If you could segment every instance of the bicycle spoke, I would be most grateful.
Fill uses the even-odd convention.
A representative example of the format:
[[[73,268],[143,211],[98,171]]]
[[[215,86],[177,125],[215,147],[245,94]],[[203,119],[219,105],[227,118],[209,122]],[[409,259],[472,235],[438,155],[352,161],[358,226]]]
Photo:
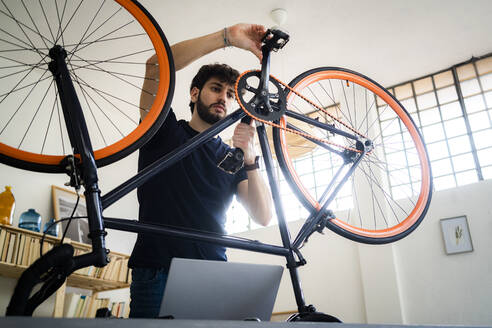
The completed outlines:
[[[38,35],[40,36],[42,35],[39,30],[39,29],[36,24],[31,15],[31,14],[27,8],[24,2],[24,0],[21,0],[21,2],[33,25]],[[48,48],[50,47],[46,44],[45,39],[41,37],[42,42],[43,42],[47,49]]]
[[[89,84],[79,77],[78,76],[79,81],[76,82],[81,86],[83,86],[87,87],[92,90],[97,94],[103,99],[116,109],[123,115],[129,119],[131,121],[137,125],[138,125],[138,122],[137,122],[119,109],[119,107],[114,104],[105,97],[102,95],[105,95],[111,97],[138,109],[143,109],[138,106],[134,104],[119,97],[117,97],[111,94],[98,89],[91,86]]]
[[[109,118],[105,112],[82,86],[79,82],[79,86],[81,89],[88,106],[91,112],[93,118],[101,135],[106,146],[107,146],[106,140],[105,139],[102,133],[102,131],[97,122],[88,101],[86,97],[90,98],[94,104],[120,134],[123,138],[124,134],[113,121]],[[130,118],[129,119],[136,124],[139,124]]]
[[[79,41],[76,45],[75,49],[72,50],[74,53],[81,44],[93,23],[96,18],[101,10],[105,2],[104,0],[99,7],[95,14],[92,18],[89,24],[81,37]],[[72,53],[72,55],[69,59],[69,61],[70,61],[73,55]],[[67,47],[70,45],[66,45]]]
[[[335,98],[332,85],[331,84],[331,79],[330,82],[330,89],[332,93],[332,95],[329,94],[326,90],[322,83],[318,82],[320,81],[317,82],[324,92],[332,101],[337,107],[337,114],[340,112],[347,122],[348,121],[349,121],[348,117],[346,116],[344,110],[343,112],[340,106],[340,103],[335,101]]]
[[[55,44],[58,42],[60,37],[62,38],[62,42],[64,49],[65,47],[65,43],[63,39],[63,36],[66,29],[67,29],[71,22],[73,18],[77,12],[84,1],[85,0],[81,0],[76,8],[72,14],[68,21],[65,25],[65,27],[61,30],[59,38],[55,40]],[[62,20],[60,20],[60,29],[63,18],[63,14],[62,16]],[[65,0],[65,7],[67,2]],[[55,0],[55,4],[56,2],[56,0]]]
[[[394,215],[397,223],[399,224],[400,222],[399,218],[394,209],[393,206],[390,205],[390,200],[393,201],[395,200],[388,194],[386,193],[382,193],[385,198],[387,202],[389,208],[390,208]],[[369,165],[368,167],[374,180],[377,180],[375,175],[371,167]],[[399,204],[395,201],[395,202],[397,205]],[[378,182],[378,186],[380,186],[379,184]],[[406,213],[407,215],[409,214],[407,213]],[[392,198],[387,198],[390,197]],[[403,211],[403,208],[402,209]]]
[[[58,90],[56,90],[55,98],[56,108],[57,106],[58,119],[59,123],[60,137],[62,149],[62,154],[66,154],[65,150],[64,141],[62,124],[62,120],[60,112],[60,101],[59,97]]]
[[[46,72],[38,79],[38,81],[32,84],[33,86],[16,110],[4,126],[0,132],[0,136],[2,134],[18,112],[27,99],[30,95],[34,89],[38,84],[40,82],[44,80],[42,78]],[[5,98],[6,100],[6,97],[2,99],[2,102]],[[1,104],[1,100],[0,102]]]
[[[142,92],[144,92],[150,95],[152,95],[151,93],[146,90],[142,89],[141,87],[130,82],[120,77],[119,77],[115,74],[102,68],[95,64],[90,64],[90,66],[95,66],[97,69],[97,71],[103,72],[108,74],[112,76],[117,79],[122,81],[129,85],[130,85]],[[78,55],[74,55],[76,56],[79,58],[81,58],[77,56]],[[89,69],[89,68],[84,67],[84,68]],[[73,69],[72,70],[73,72]]]
[[[65,12],[66,7],[67,3],[67,0],[65,0],[65,2],[61,16],[60,18],[60,14],[58,6],[58,0],[55,0],[55,4],[58,21],[58,28],[55,41],[54,43],[55,43],[56,45],[61,37],[62,43],[63,48],[64,46],[64,42],[62,30],[62,23]]]
[[[38,51],[34,45],[34,44],[25,31],[22,27],[18,20],[14,18],[14,16],[8,7],[5,3],[4,0],[0,0],[4,6],[10,14],[12,19],[17,23],[17,25],[24,35],[28,41],[30,45],[33,49],[36,49],[36,51],[40,57],[44,60],[45,56]],[[47,64],[46,60],[45,63]]]
[[[110,32],[109,32],[98,39],[95,40],[90,42],[84,46],[79,48],[77,51],[78,52],[99,41],[105,37],[112,34],[117,32],[122,29],[131,24],[135,22],[133,21],[129,21],[129,22],[122,25],[116,29]]]
[[[44,135],[43,142],[40,153],[43,154],[46,141],[51,124],[54,112],[55,112],[55,108],[57,100],[57,95],[58,93],[57,88],[53,88],[55,89],[55,96],[53,101],[53,105],[51,111],[49,120],[48,125],[46,129],[46,131]]]
[[[376,101],[374,95],[373,96],[373,100],[368,109],[367,106],[367,98],[366,99],[365,104],[366,102],[366,108],[365,115],[359,126],[358,125],[357,130],[360,130],[365,122],[367,123],[365,134],[367,135],[369,131],[368,120],[367,122],[368,115],[370,111],[373,107]],[[367,90],[366,88],[365,93],[365,97],[367,97]]]
[[[38,2],[41,8],[46,24],[49,30],[50,34],[51,35],[53,44],[55,43],[55,38],[51,29],[51,27],[48,21],[48,19],[46,15],[46,13],[42,4],[41,0],[38,0]]]
[[[100,44],[104,42],[133,38],[137,37],[146,36],[146,34],[144,33],[137,33],[135,34],[130,34],[122,36],[109,38],[105,39],[99,39],[95,41],[85,42],[81,42],[73,44],[68,44],[65,46],[68,50],[69,47],[76,47],[68,52],[72,53],[71,54],[78,51],[75,51],[76,48],[81,45],[85,45]],[[143,65],[146,63],[140,62],[139,65]],[[71,58],[69,59],[73,61]]]
[[[0,104],[10,95],[15,92],[19,91],[34,84],[37,84],[39,81],[24,86],[20,88],[17,88],[22,81],[33,71],[36,66],[33,66],[17,83],[13,88],[12,90],[8,92],[1,95],[0,96],[0,97],[4,97],[0,100]],[[41,61],[37,63],[39,64]],[[45,73],[47,72],[46,70]],[[44,77],[44,72],[43,75]]]
[[[86,103],[87,107],[89,110],[94,121],[103,141],[105,145],[106,147],[107,145],[106,139],[105,139],[101,129],[96,119],[91,106],[90,105],[87,98],[87,93],[84,88],[83,88],[79,85],[80,89],[81,87],[82,94]],[[104,114],[104,111],[95,103],[102,113]],[[121,132],[121,131],[118,130],[122,136],[123,135]],[[112,121],[109,122],[113,123]]]
[[[33,117],[30,122],[26,131],[22,139],[17,148],[20,149],[22,144],[30,129],[45,99],[47,95],[49,90],[53,84],[54,82],[54,80],[52,80],[45,92],[43,97]]]
[[[111,75],[118,75],[146,80],[154,81],[158,81],[159,80],[140,75],[136,75],[118,72],[112,71],[107,70],[99,68],[99,69],[94,68],[90,68],[90,66],[94,66],[93,64],[89,64],[84,66],[76,65],[71,65],[74,67],[71,71],[73,72],[78,70],[85,69],[94,71],[107,73]],[[146,92],[149,94],[146,90],[141,89],[141,86],[137,88],[143,91],[141,92]]]
[[[103,20],[103,23],[102,23],[93,31],[88,35],[87,35],[85,39],[81,40],[81,42],[84,42],[97,31],[105,24],[108,22],[118,14],[122,9],[123,8],[119,8],[111,15],[107,18]]]
[[[352,188],[354,195],[355,199],[355,203],[357,204],[359,203],[358,201],[357,192],[357,188],[355,188],[355,185],[352,180]],[[362,228],[363,226],[362,219],[360,211],[360,206],[356,206],[358,215],[359,217],[360,227]]]
[[[27,68],[25,69],[11,73],[10,73],[6,75],[0,76],[0,79],[6,78],[12,76],[25,72],[32,69],[32,68]],[[34,66],[33,68],[39,68],[39,66]],[[24,67],[23,65],[22,67]]]
[[[349,106],[346,94],[344,85],[342,80],[340,80],[341,88],[343,92],[344,97],[347,108],[347,110],[349,117],[349,122],[352,123],[351,111]]]
[[[0,31],[6,34],[16,40],[26,45],[27,47],[28,48],[23,48],[22,46],[6,40],[2,39],[2,41],[6,42],[19,47],[19,48],[29,50],[38,54],[39,55],[43,56],[45,54],[42,54],[39,50],[41,49],[34,47],[35,46],[29,44],[10,33],[1,28],[0,27]],[[1,9],[0,12],[2,12]]]
[[[362,171],[366,177],[367,176],[372,182],[376,183],[376,185],[380,190],[383,194],[387,196],[389,200],[390,200],[394,203],[404,212],[408,215],[408,214],[394,198],[383,188],[379,185],[379,182],[374,180],[365,170],[361,169],[361,173]],[[409,199],[411,198],[409,197],[408,197]]]
[[[79,61],[90,63],[91,65],[103,63],[127,63],[125,62],[118,62],[113,60],[118,59],[119,59],[133,56],[144,53],[153,51],[153,49],[147,49],[135,52],[115,57],[109,59],[101,60],[81,59],[72,59],[72,62],[76,62]],[[142,64],[140,63],[134,62],[136,63],[134,64]]]

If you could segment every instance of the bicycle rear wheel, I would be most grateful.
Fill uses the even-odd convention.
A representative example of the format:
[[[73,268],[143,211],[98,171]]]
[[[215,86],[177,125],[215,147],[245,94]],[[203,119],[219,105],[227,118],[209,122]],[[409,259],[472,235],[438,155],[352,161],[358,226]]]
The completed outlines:
[[[280,121],[281,126],[308,132],[319,140],[298,136],[295,141],[290,140],[283,129],[273,128],[275,151],[282,171],[291,188],[308,211],[317,211],[337,185],[342,183],[336,197],[328,206],[335,213],[335,218],[327,221],[327,227],[336,233],[355,241],[372,244],[393,242],[406,236],[417,227],[424,217],[431,201],[432,179],[429,161],[423,140],[410,115],[390,93],[374,81],[358,73],[345,69],[325,67],[303,72],[288,85],[295,91],[329,113],[331,117],[291,91],[287,94],[287,112]],[[336,179],[330,188],[330,181],[346,159],[346,154],[356,155],[357,141],[343,136],[331,133],[321,125],[309,124],[309,120],[329,125],[351,134],[356,134],[362,140],[371,140],[374,148],[365,155],[350,177],[344,183],[340,177]],[[305,161],[310,161],[315,174],[297,173],[296,168],[305,172]],[[331,142],[326,145],[320,140]]]
[[[64,168],[59,165],[60,161],[72,151],[65,125],[58,92],[48,65],[50,61],[48,52],[56,44],[61,45],[67,52],[67,65],[84,114],[92,144],[97,167],[103,166],[123,158],[143,145],[158,129],[168,113],[174,89],[174,66],[169,45],[159,26],[147,11],[136,1],[127,0],[105,1],[55,1],[31,2],[5,0],[0,7],[0,64],[0,162],[23,169],[44,172],[63,172]],[[159,67],[158,79],[153,81],[153,90],[142,90],[148,58],[156,54]],[[155,94],[154,102],[145,110],[148,114],[140,121],[139,99],[142,92]]]

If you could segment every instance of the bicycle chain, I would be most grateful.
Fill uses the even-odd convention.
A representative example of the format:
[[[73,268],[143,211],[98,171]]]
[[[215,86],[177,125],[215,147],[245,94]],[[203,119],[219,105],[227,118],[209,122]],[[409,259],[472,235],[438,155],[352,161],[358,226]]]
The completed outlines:
[[[235,85],[235,95],[238,102],[243,111],[249,116],[258,121],[271,126],[276,127],[285,131],[295,134],[327,144],[338,147],[343,149],[360,153],[362,151],[355,148],[345,146],[323,139],[317,137],[312,135],[295,130],[289,128],[276,123],[259,118],[249,112],[241,102],[239,96],[238,92],[238,88],[239,80],[246,74],[253,72],[261,72],[258,70],[250,70],[242,73],[238,78]],[[365,135],[356,130],[337,118],[321,107],[315,104],[311,101],[300,94],[292,88],[275,77],[270,74],[270,78],[272,78],[287,89],[295,94],[312,106],[326,114],[331,118],[347,128],[356,134],[364,138],[368,139]]]

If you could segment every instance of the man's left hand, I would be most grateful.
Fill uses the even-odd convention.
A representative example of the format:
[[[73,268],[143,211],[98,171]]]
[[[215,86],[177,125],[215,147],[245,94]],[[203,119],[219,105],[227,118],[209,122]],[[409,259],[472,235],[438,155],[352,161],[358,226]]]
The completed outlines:
[[[236,127],[232,139],[234,147],[242,149],[244,153],[244,164],[249,165],[254,163],[256,155],[254,145],[254,141],[255,129],[253,126],[243,123],[239,123]]]

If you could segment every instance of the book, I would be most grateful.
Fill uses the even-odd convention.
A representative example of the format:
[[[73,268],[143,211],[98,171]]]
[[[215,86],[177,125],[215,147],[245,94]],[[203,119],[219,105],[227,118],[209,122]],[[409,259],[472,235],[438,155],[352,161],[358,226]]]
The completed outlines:
[[[129,304],[125,306],[123,313],[123,318],[129,318],[130,308]]]
[[[79,317],[81,318],[85,318],[87,315],[88,309],[93,298],[92,296],[87,295],[84,302],[83,307],[82,309]]]
[[[35,262],[40,256],[40,248],[41,246],[40,239],[37,238],[35,239],[33,259],[31,264]]]
[[[19,233],[18,236],[18,241],[16,244],[15,249],[15,253],[13,258],[12,261],[13,264],[18,264],[19,258],[20,256],[21,258],[22,244],[22,243],[25,239],[25,235],[21,233]]]
[[[30,246],[32,241],[32,237],[26,235],[26,241],[24,246],[22,262],[21,266],[27,266],[29,261],[29,254]]]
[[[11,234],[8,246],[7,253],[5,260],[6,263],[12,263],[12,259],[14,252],[14,251],[16,244],[17,238],[17,234],[15,233],[11,233]]]
[[[86,295],[80,295],[79,301],[78,301],[74,316],[76,318],[80,318],[80,315],[82,311],[86,297]]]
[[[128,269],[127,264],[128,266],[128,259],[123,259],[122,263],[121,264],[121,268],[119,274],[118,281],[122,282],[126,282],[127,281]]]
[[[4,228],[3,227],[0,231],[0,261],[1,259],[1,255],[3,251],[3,244],[4,244],[7,232],[8,231]]]
[[[124,317],[125,310],[126,304],[126,302],[122,301],[120,303],[119,301],[118,314],[117,312],[117,317],[121,318]]]
[[[7,255],[8,247],[10,242],[11,234],[10,232],[7,232],[7,234],[3,244],[3,247],[0,259],[1,261],[5,262],[6,257]]]
[[[93,296],[88,297],[88,300],[86,300],[86,305],[84,311],[82,315],[83,318],[91,318],[90,315],[91,312],[93,307],[96,302],[96,298],[95,295],[91,295]]]
[[[122,264],[123,258],[117,258],[114,269],[111,275],[110,280],[117,281],[119,281],[119,277]]]
[[[74,316],[75,311],[80,298],[79,294],[72,293],[68,293],[65,295],[64,306],[64,312],[63,316],[69,318],[73,318]]]

